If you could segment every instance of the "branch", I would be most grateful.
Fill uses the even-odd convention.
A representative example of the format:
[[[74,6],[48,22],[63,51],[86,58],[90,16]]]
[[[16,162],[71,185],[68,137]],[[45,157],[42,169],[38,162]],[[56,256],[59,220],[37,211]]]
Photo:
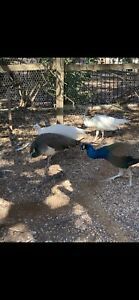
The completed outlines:
[[[135,94],[139,99],[139,96],[137,92],[135,90]]]
[[[73,108],[75,108],[75,102],[67,96],[64,94],[64,97],[71,102],[72,102]]]
[[[35,99],[40,89],[41,85],[39,83],[38,88],[39,89],[37,89],[35,94],[34,95],[31,99],[31,101],[32,103]]]
[[[34,92],[36,88],[39,84],[37,82],[35,86],[34,84],[34,86],[30,92],[29,95],[30,98]]]
[[[75,108],[75,102],[70,98],[64,94],[64,97],[71,102],[72,102],[73,108]],[[47,93],[52,96],[56,96],[52,94],[48,91],[48,90],[47,88]],[[50,90],[55,92],[55,89],[51,88],[50,89]]]
[[[120,74],[112,73],[111,71],[111,75],[118,77],[124,81],[127,81],[122,77],[124,76],[118,75]]]
[[[64,97],[71,102],[72,102],[72,105],[74,109],[75,107],[75,102],[67,96],[64,94]],[[45,82],[42,86],[44,87],[47,83],[47,82],[45,78],[43,73],[41,74]],[[57,74],[53,74],[55,73],[49,69],[50,73],[57,79]],[[47,90],[46,88],[47,93],[51,96],[55,96],[48,91],[49,89],[49,87]],[[53,90],[56,94],[56,90],[52,88],[50,88],[51,91]],[[67,83],[63,83],[66,85],[67,85]],[[55,103],[54,106],[55,107],[56,107]]]
[[[22,90],[21,91],[21,86],[19,84],[19,88],[18,91],[21,98],[23,97]]]
[[[128,86],[131,90],[135,88],[133,86],[133,88],[129,85],[128,80],[126,80],[123,76],[125,75],[122,76],[118,74],[114,73],[111,72],[112,75],[117,77],[121,79],[122,79],[123,83],[124,81],[127,87]]]

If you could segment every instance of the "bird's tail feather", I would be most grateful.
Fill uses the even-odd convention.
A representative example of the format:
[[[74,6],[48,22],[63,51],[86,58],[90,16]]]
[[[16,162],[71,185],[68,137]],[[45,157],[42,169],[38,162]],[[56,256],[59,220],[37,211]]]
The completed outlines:
[[[131,165],[139,163],[139,158],[137,158],[129,157],[129,161],[130,165]]]
[[[129,120],[125,119],[118,119],[117,122],[120,126],[121,123],[121,125],[124,124],[129,123]]]
[[[19,151],[21,151],[31,145],[31,143],[26,143],[26,144],[20,147],[16,148],[17,153]]]

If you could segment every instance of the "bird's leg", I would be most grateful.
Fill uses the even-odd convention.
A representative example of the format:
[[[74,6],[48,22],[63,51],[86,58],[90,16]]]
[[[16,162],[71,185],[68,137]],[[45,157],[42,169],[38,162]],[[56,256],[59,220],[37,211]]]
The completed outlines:
[[[47,172],[48,170],[50,165],[51,157],[53,156],[48,156],[47,159],[46,167],[45,168]]]
[[[98,138],[99,134],[99,130],[96,130],[96,135],[94,140],[95,142]]]
[[[119,169],[119,173],[118,174],[107,179],[108,180],[113,180],[119,177],[123,176],[124,172],[123,169]]]
[[[132,185],[132,172],[130,168],[128,169],[129,181],[129,185],[127,186],[131,187]]]
[[[104,138],[104,130],[101,131],[102,135],[102,141]]]
[[[50,163],[52,156],[48,156],[47,163],[47,169],[48,167],[49,169]]]

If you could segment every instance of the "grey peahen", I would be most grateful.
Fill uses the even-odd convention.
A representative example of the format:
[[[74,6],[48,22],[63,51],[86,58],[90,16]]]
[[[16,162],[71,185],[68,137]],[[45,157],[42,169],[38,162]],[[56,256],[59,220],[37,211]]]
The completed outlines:
[[[61,151],[63,151],[72,147],[75,147],[81,142],[71,138],[58,134],[54,133],[43,133],[45,134],[38,135],[32,143],[30,149],[30,154],[32,158],[37,157],[41,155],[45,155],[48,157],[48,161],[47,166],[48,167],[52,156],[58,152]]]

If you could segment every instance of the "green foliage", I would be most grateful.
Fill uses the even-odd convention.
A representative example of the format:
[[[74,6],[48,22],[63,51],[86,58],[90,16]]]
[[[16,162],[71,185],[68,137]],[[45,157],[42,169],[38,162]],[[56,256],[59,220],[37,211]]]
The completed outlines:
[[[122,63],[132,63],[132,58],[122,58]]]
[[[64,89],[65,95],[72,99],[74,102],[75,100],[75,104],[80,103],[84,104],[89,101],[92,95],[92,92],[89,92],[87,88],[87,84],[88,82],[91,78],[91,72],[65,72],[65,87]],[[65,104],[67,102],[66,98],[65,100]]]
[[[51,64],[53,62],[53,58],[52,57],[48,58],[49,57],[45,58],[39,58],[39,63],[45,64],[48,65],[46,64]]]

